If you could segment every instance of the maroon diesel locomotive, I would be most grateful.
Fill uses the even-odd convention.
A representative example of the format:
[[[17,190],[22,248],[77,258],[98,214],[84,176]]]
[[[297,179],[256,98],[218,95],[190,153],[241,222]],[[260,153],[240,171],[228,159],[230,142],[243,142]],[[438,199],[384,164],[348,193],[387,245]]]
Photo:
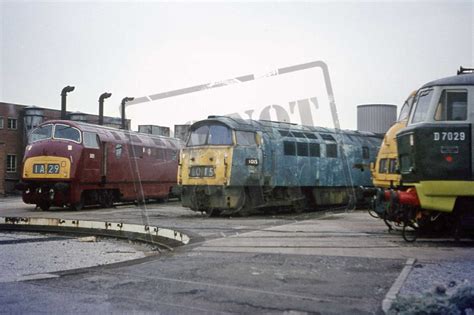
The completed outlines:
[[[68,206],[75,210],[80,210],[85,205],[99,204],[104,207],[110,207],[115,202],[148,199],[166,199],[176,184],[179,150],[182,146],[182,141],[178,139],[140,133],[74,121],[52,120],[42,124],[30,134],[23,161],[22,181],[17,188],[23,191],[22,197],[25,203],[38,205],[42,210],[47,210],[52,206]]]

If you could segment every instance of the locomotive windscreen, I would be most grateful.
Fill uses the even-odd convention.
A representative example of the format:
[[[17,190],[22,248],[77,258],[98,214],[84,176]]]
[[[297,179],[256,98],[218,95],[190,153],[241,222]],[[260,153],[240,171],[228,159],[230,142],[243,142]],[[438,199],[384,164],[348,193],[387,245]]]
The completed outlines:
[[[49,125],[44,125],[37,128],[32,131],[29,137],[29,143],[31,143],[42,140],[46,139],[50,139],[52,137],[52,133],[53,125],[51,124],[47,124]]]
[[[81,132],[76,128],[63,124],[47,124],[34,129],[31,133],[29,137],[29,143],[31,143],[42,140],[51,139],[51,138],[55,139],[68,140],[73,141],[79,143],[81,142]]]
[[[204,125],[192,131],[187,145],[190,146],[213,145],[233,145],[232,137],[232,131],[227,127],[223,125],[218,125],[215,124],[211,125]]]
[[[55,139],[59,139],[68,140],[80,143],[81,141],[81,132],[77,129],[68,125],[58,124],[57,123],[54,127],[54,137]]]

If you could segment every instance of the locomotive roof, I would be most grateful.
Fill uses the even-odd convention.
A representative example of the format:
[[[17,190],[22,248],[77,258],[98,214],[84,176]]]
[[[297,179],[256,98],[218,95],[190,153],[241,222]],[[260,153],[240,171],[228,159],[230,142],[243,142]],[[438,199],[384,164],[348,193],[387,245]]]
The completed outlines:
[[[309,126],[299,125],[292,123],[281,122],[261,120],[254,120],[237,118],[225,116],[209,116],[208,119],[197,122],[193,126],[197,127],[210,122],[218,122],[224,124],[230,128],[235,130],[248,131],[263,131],[270,132],[275,129],[280,130],[290,130],[306,132],[331,133],[336,133],[336,129],[314,126]],[[370,132],[349,130],[341,130],[342,133],[352,135],[374,136],[378,137],[379,135]]]
[[[118,132],[123,134],[125,133],[129,133],[133,136],[131,137],[132,142],[143,142],[140,140],[148,139],[152,140],[153,139],[167,140],[166,143],[169,143],[174,146],[178,147],[181,140],[177,138],[168,137],[164,136],[149,134],[141,133],[133,131],[114,128],[112,127],[87,123],[79,121],[65,120],[48,120],[40,125],[47,124],[65,123],[78,128],[83,131],[97,132],[99,130],[105,130],[111,132],[111,134],[117,141],[118,139],[114,137]],[[126,140],[125,138],[120,140]]]
[[[474,73],[464,73],[466,74],[461,74],[454,76],[447,77],[432,81],[422,86],[422,88],[425,88],[435,86],[440,86],[461,85],[474,85]]]

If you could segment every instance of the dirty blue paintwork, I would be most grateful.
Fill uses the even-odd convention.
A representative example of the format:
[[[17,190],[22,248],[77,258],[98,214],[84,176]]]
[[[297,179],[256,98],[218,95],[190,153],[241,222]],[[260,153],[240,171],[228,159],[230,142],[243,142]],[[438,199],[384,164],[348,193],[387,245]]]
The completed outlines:
[[[236,145],[233,152],[232,167],[230,186],[309,187],[327,187],[372,186],[369,162],[374,162],[383,137],[372,133],[343,130],[337,133],[332,129],[317,127],[302,126],[284,123],[264,121],[245,120],[219,116],[210,116],[207,120],[199,122],[200,124],[211,123],[218,123],[223,124],[234,130],[250,131],[258,133],[262,140],[261,146],[242,146]],[[284,155],[284,141],[320,144],[320,157]],[[315,139],[294,137],[290,135],[285,136],[281,135],[280,130],[284,133],[290,131],[301,132],[315,135]],[[337,145],[337,157],[327,157],[327,145]],[[258,159],[258,165],[246,165],[246,159]],[[322,139],[321,134],[333,136],[334,141]],[[363,158],[363,146],[368,149],[368,158]],[[350,174],[344,172],[343,163],[347,163],[346,169]],[[342,148],[345,154],[346,159],[342,158]]]

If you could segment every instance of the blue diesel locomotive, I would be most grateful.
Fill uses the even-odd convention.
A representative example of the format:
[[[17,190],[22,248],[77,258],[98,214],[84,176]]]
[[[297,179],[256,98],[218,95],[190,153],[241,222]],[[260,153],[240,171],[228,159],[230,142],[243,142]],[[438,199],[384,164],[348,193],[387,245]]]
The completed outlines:
[[[238,213],[242,215],[271,207],[280,207],[291,208],[295,211],[301,211],[308,207],[314,208],[319,206],[340,205],[355,201],[355,186],[371,186],[369,164],[373,162],[381,142],[381,136],[372,133],[352,131],[337,131],[321,127],[312,127],[280,122],[246,120],[222,116],[211,116],[192,125],[186,147],[181,150],[178,173],[178,182],[182,187],[182,204],[196,211],[204,211],[211,215],[221,214],[229,215]]]

